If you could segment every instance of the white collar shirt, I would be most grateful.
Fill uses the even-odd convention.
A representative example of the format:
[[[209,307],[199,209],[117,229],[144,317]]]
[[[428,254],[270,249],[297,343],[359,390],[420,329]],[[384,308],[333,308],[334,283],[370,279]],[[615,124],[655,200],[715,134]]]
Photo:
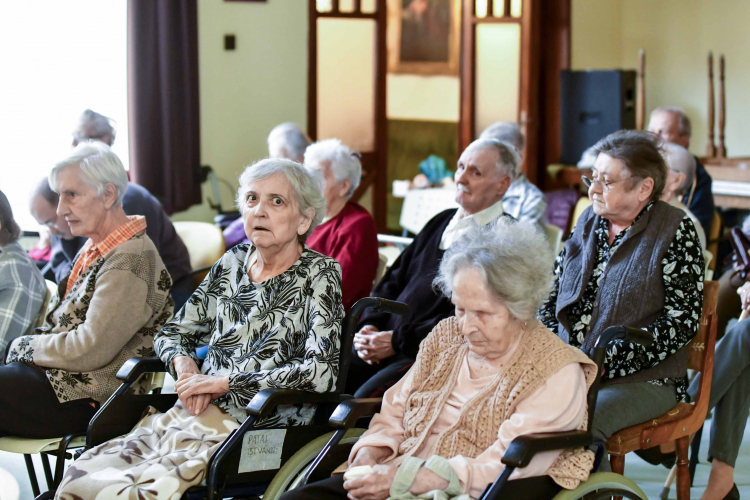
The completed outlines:
[[[475,214],[461,217],[461,208],[458,209],[456,213],[447,226],[442,235],[439,248],[442,250],[448,249],[455,240],[468,228],[473,224],[480,226],[486,225],[501,217],[504,213],[502,200]]]

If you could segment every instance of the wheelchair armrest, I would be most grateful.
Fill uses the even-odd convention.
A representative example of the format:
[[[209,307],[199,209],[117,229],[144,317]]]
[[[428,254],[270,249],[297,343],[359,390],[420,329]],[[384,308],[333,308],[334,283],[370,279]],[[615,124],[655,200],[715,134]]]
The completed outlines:
[[[280,405],[291,404],[339,403],[348,396],[333,392],[321,393],[306,391],[287,389],[265,389],[258,392],[246,407],[246,413],[259,418],[267,415]]]
[[[353,428],[358,420],[363,417],[373,415],[381,410],[382,398],[359,398],[357,399],[351,399],[341,402],[336,408],[329,419],[329,424],[334,427]]]
[[[124,363],[118,371],[116,375],[117,379],[127,383],[134,383],[143,373],[153,373],[166,372],[167,370],[163,361],[158,357],[145,357],[141,358],[131,358]]]
[[[570,448],[587,447],[593,443],[593,437],[590,432],[578,430],[560,433],[540,433],[524,435],[518,437],[513,440],[508,447],[502,457],[501,462],[507,466],[518,468],[522,468],[527,466],[536,454],[549,451],[562,450]]]

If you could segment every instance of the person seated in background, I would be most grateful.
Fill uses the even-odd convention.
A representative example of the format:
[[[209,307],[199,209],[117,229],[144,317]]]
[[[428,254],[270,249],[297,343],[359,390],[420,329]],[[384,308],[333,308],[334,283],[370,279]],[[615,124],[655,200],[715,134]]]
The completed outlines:
[[[114,120],[99,113],[87,109],[81,114],[78,124],[72,133],[73,137],[72,146],[75,147],[80,143],[88,141],[99,141],[104,143],[111,147],[114,143],[116,136],[116,129]]]
[[[170,297],[171,279],[153,243],[146,233],[146,220],[141,216],[126,216],[121,206],[127,183],[126,172],[118,157],[104,143],[92,142],[78,145],[68,158],[55,165],[50,174],[49,184],[60,196],[58,214],[68,222],[72,236],[89,238],[78,254],[70,274],[61,281],[56,295],[51,301],[44,325],[32,334],[19,337],[8,344],[6,366],[0,367],[0,434],[32,438],[52,438],[85,431],[100,403],[105,402],[120,385],[115,375],[124,362],[133,357],[153,355],[153,336],[172,317],[173,303]]]
[[[711,469],[706,489],[700,500],[739,500],[740,496],[734,481],[734,470],[750,412],[750,322],[746,318],[732,326],[716,344],[709,404],[709,411],[713,410],[708,456],[711,465]],[[743,310],[750,310],[750,283],[746,283],[739,290]],[[699,373],[691,383],[687,392],[693,399],[697,397],[701,374]]]
[[[334,259],[321,255],[303,243],[325,216],[325,199],[322,193],[322,181],[297,163],[283,159],[266,159],[246,168],[241,176],[237,202],[251,243],[239,245],[225,252],[181,311],[154,337],[155,348],[175,381],[179,400],[167,413],[153,413],[142,419],[130,433],[88,450],[69,468],[58,491],[58,498],[135,498],[172,499],[203,480],[208,460],[224,440],[246,418],[245,407],[260,389],[287,388],[326,393],[335,389],[338,371],[342,315],[340,266]],[[256,428],[310,424],[316,407],[286,405],[256,423]],[[195,347],[209,344],[208,354],[200,369]],[[132,453],[133,449],[149,449],[149,453]]]
[[[513,439],[525,434],[569,431],[586,428],[587,392],[596,377],[596,366],[582,351],[566,345],[533,316],[551,287],[553,254],[543,234],[534,224],[501,219],[489,225],[470,227],[448,250],[442,260],[435,284],[455,307],[455,316],[440,321],[423,342],[415,363],[404,377],[385,393],[380,413],[373,417],[367,430],[351,449],[348,467],[370,466],[371,472],[350,480],[339,474],[285,494],[284,500],[335,498],[384,498],[397,492],[419,495],[435,490],[443,490],[447,499],[465,494],[478,499],[485,487],[493,482],[505,468],[500,459]],[[542,453],[534,457],[527,467],[515,470],[498,499],[549,499],[564,488],[572,489],[587,478],[594,461],[593,453],[580,448]]]
[[[606,328],[621,325],[643,329],[652,334],[655,342],[649,347],[623,342],[608,351],[604,365],[603,386],[599,392],[592,432],[595,438],[605,441],[617,431],[662,415],[686,398],[688,343],[697,333],[702,311],[704,262],[699,240],[692,221],[685,212],[660,200],[667,176],[667,169],[659,149],[658,136],[647,132],[623,131],[604,137],[595,146],[596,161],[592,179],[584,178],[592,204],[583,213],[555,263],[555,286],[539,312],[540,319],[565,342],[588,352]],[[607,470],[610,462],[603,460],[600,469]]]
[[[544,195],[540,189],[529,181],[519,167],[517,175],[506,192],[503,201],[503,207],[506,213],[521,221],[528,221],[543,225],[545,221],[546,200]],[[515,147],[518,152],[522,163],[525,153],[525,139],[518,125],[510,122],[495,122],[484,130],[480,135],[479,139],[493,138],[507,143]]]
[[[362,397],[378,395],[399,379],[416,358],[420,343],[441,320],[453,315],[454,308],[449,300],[433,289],[432,284],[444,254],[462,232],[470,227],[486,225],[502,217],[511,217],[504,212],[502,199],[517,171],[519,160],[516,150],[510,145],[495,139],[480,139],[470,144],[459,158],[455,175],[457,208],[443,211],[431,219],[408,247],[400,254],[373,291],[372,296],[405,302],[410,306],[409,316],[404,317],[369,311],[362,315],[354,342],[351,368],[347,382],[347,392]]]
[[[663,156],[668,170],[664,190],[660,199],[684,211],[692,221],[701,244],[701,249],[706,251],[706,235],[699,221],[695,216],[681,201],[691,188],[695,177],[696,165],[696,159],[687,149],[674,143],[667,142],[663,146]]]
[[[337,139],[328,139],[311,144],[304,153],[304,167],[320,172],[325,180],[326,217],[310,236],[307,243],[310,248],[339,262],[342,269],[342,288],[344,309],[347,313],[356,301],[369,295],[372,289],[379,262],[377,232],[373,218],[368,211],[358,204],[348,200],[360,184],[362,168],[358,156]]]
[[[691,121],[681,108],[675,107],[659,107],[652,111],[649,120],[648,131],[659,135],[663,141],[675,143],[689,150],[691,135]],[[695,182],[689,191],[683,196],[682,201],[699,220],[706,235],[710,235],[710,231],[715,209],[714,199],[711,188],[712,180],[705,168],[695,156],[696,168]]]
[[[20,228],[14,219],[12,209],[8,200],[4,193],[0,190],[0,353],[5,353],[8,343],[17,338],[31,333],[40,314],[44,314],[47,306],[44,300],[46,295],[46,283],[35,263],[17,241],[21,233]]]
[[[172,289],[172,297],[175,303],[175,307],[179,310],[193,291],[192,279],[182,279],[190,276],[191,270],[188,250],[176,231],[171,221],[158,200],[142,186],[132,183],[127,183],[121,206],[127,216],[141,215],[146,218],[148,236],[154,244],[172,279],[177,286]],[[69,273],[77,254],[86,242],[88,238],[76,237],[63,216],[59,215],[57,211],[59,196],[50,188],[47,180],[43,179],[34,191],[31,198],[30,209],[32,215],[39,224],[47,227],[50,232],[50,267],[58,283]]]
[[[306,149],[312,142],[306,134],[295,124],[291,122],[285,122],[273,128],[267,139],[269,154],[269,158],[282,158],[292,160],[302,164]],[[244,225],[241,217],[228,225],[223,232],[225,240],[226,248],[230,248],[240,243],[246,243],[249,241],[244,231]]]

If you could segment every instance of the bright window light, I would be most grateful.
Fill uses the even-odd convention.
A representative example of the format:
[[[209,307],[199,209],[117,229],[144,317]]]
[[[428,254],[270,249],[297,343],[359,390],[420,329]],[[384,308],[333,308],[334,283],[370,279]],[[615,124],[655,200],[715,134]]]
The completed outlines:
[[[26,230],[39,230],[29,211],[29,198],[32,188],[48,173],[54,163],[64,158],[71,150],[72,134],[81,113],[88,108],[114,119],[117,124],[117,135],[113,149],[127,168],[129,164],[128,145],[127,94],[126,0],[25,0],[0,2],[0,67],[3,75],[0,79],[0,188],[8,197],[18,223]]]

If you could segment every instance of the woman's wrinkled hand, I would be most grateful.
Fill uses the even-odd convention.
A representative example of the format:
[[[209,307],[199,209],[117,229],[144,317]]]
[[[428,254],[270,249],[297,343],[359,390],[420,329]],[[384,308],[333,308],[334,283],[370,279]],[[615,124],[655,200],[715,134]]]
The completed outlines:
[[[432,471],[426,468],[420,468],[412,484],[408,491],[414,495],[420,495],[433,490],[445,490],[450,485],[449,481],[444,479]]]
[[[179,398],[192,415],[198,415],[206,409],[211,400],[218,398],[229,392],[229,381],[228,377],[224,377],[189,373],[184,373],[178,379],[175,386]]]
[[[390,455],[392,452],[389,448],[370,446],[364,446],[358,450],[356,455],[352,461],[349,467],[363,466],[368,465],[372,466],[377,464]]]
[[[384,500],[389,497],[391,486],[398,468],[396,466],[377,464],[372,466],[373,472],[369,474],[350,480],[344,482],[344,487],[348,493],[348,498],[355,500]]]
[[[200,370],[195,361],[191,357],[187,356],[178,356],[173,359],[173,366],[176,373],[178,380],[184,374],[201,374]]]

